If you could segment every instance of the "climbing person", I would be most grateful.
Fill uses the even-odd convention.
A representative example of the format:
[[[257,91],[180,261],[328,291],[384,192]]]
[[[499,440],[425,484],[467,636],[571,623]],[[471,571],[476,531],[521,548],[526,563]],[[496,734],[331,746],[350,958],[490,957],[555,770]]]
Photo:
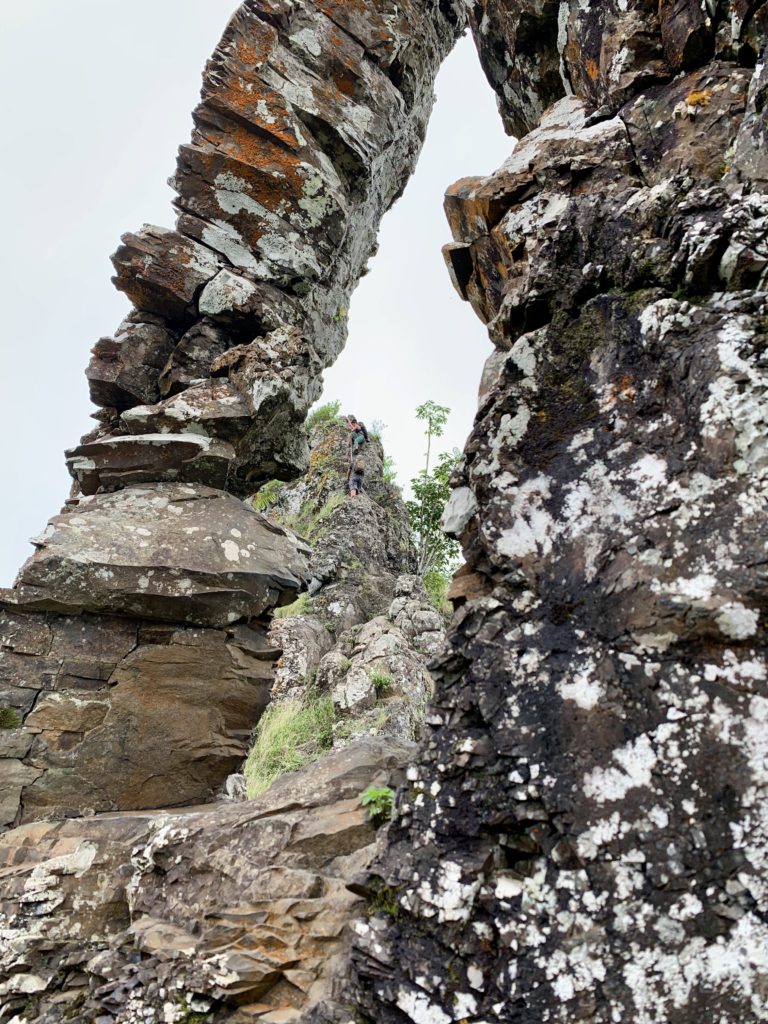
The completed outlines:
[[[357,458],[354,462],[352,466],[348,482],[350,497],[356,497],[364,488],[364,484],[365,464],[362,459]]]
[[[369,439],[368,433],[364,424],[358,421],[354,415],[348,414],[346,418],[350,431],[350,453],[353,457]]]

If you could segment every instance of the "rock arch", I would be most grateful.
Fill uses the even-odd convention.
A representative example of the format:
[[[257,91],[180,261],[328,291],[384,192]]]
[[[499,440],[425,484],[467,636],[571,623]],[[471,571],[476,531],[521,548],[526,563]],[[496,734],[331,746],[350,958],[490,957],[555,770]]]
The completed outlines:
[[[300,582],[302,557],[289,538],[247,537],[228,559],[230,499],[261,477],[300,472],[304,452],[287,441],[312,399],[316,374],[340,347],[346,299],[372,246],[375,220],[398,193],[423,129],[434,70],[468,15],[507,123],[529,133],[496,176],[457,182],[446,199],[455,242],[445,252],[456,285],[487,323],[497,348],[484,377],[478,414],[446,520],[468,559],[452,590],[458,609],[423,752],[412,767],[379,865],[353,885],[385,911],[356,926],[352,972],[338,1003],[316,1008],[316,1020],[347,1021],[351,999],[364,1019],[391,1022],[624,1020],[689,1024],[706,1014],[720,1021],[765,1020],[768,825],[761,802],[766,783],[764,347],[766,316],[765,4],[610,0],[376,4],[250,0],[240,8],[210,66],[194,139],[179,158],[179,232],[130,235],[116,257],[117,281],[145,311],[97,349],[89,372],[97,399],[109,407],[102,433],[70,454],[72,469],[88,496],[53,526],[7,599],[2,656],[14,687],[36,674],[42,691],[70,678],[98,680],[106,668],[65,672],[65,634],[94,621],[107,648],[127,628],[128,657],[166,662],[168,650],[225,647],[233,661],[268,659],[252,623]],[[72,556],[72,538],[88,515],[133,526],[154,501],[153,523],[187,523],[188,508],[216,508],[222,532],[218,563],[181,574],[135,563],[113,583],[122,548],[89,538],[90,563]],[[14,757],[19,789],[43,813],[85,791],[65,785],[70,726],[49,763],[40,746]],[[169,424],[218,422],[215,444],[167,441]],[[266,103],[253,105],[248,85],[258,65]],[[268,547],[274,560],[252,572],[246,562]],[[212,368],[207,391],[195,385],[201,364]],[[258,447],[276,421],[280,444]],[[168,542],[158,531],[147,542],[155,552]],[[110,438],[118,421],[135,432]]]

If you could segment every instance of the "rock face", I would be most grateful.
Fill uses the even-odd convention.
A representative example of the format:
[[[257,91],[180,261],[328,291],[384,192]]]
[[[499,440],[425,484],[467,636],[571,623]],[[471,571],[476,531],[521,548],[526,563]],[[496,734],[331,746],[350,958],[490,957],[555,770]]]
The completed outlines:
[[[138,305],[114,338],[98,343],[89,369],[101,427],[69,456],[79,490],[5,600],[0,679],[5,820],[136,804],[101,782],[131,746],[126,787],[152,786],[153,800],[204,794],[253,717],[264,665],[273,655],[258,630],[267,606],[289,601],[298,579],[309,579],[323,630],[303,637],[306,676],[317,664],[341,705],[370,700],[368,665],[399,653],[400,637],[427,645],[433,633],[394,563],[381,574],[398,593],[385,616],[366,606],[351,572],[357,529],[333,536],[343,521],[379,523],[372,496],[328,508],[333,483],[298,485],[296,513],[333,526],[309,567],[288,531],[265,539],[263,520],[230,503],[263,480],[293,478],[308,459],[305,435],[296,429],[318,389],[317,374],[339,352],[347,299],[372,247],[379,213],[395,198],[419,147],[436,68],[467,15],[508,128],[525,136],[499,172],[454,184],[445,201],[454,240],[445,251],[455,285],[488,325],[496,350],[481,383],[478,411],[445,525],[462,542],[466,563],[452,591],[458,611],[439,659],[429,732],[408,770],[385,846],[353,892],[366,894],[341,982],[318,984],[318,928],[293,926],[327,892],[351,909],[342,887],[372,835],[355,804],[318,817],[316,766],[265,802],[157,818],[145,815],[20,827],[5,837],[4,989],[18,1020],[57,1024],[87,988],[86,1008],[121,1021],[225,1020],[234,1002],[273,1023],[296,1018],[300,1006],[316,1024],[697,1024],[768,1020],[767,665],[765,656],[766,388],[768,225],[764,46],[768,3],[699,0],[248,1],[240,7],[207,71],[193,142],[182,149],[177,178],[179,224],[126,237],[116,257],[117,283]],[[195,666],[202,686],[184,695],[216,693],[213,730],[208,718],[188,750],[173,734],[149,730],[153,703],[137,711],[137,693],[150,694],[159,709]],[[177,509],[180,530],[212,516],[208,548],[175,539],[168,562],[136,605],[139,573],[166,550],[172,501],[141,535],[132,511],[145,498],[189,491],[192,509]],[[135,543],[95,527],[104,511],[137,529]],[[166,733],[172,756],[167,776],[147,774]],[[361,548],[377,543],[386,557],[390,536],[371,525]],[[65,907],[83,909],[75,949]],[[222,574],[225,544],[236,538],[238,559]],[[117,906],[114,936],[97,907]],[[355,795],[335,778],[327,783],[341,801]],[[178,1013],[167,995],[181,981]]]
[[[339,749],[356,737],[370,733],[411,741],[419,738],[427,703],[434,687],[426,663],[442,647],[446,623],[430,602],[420,578],[411,575],[415,561],[406,509],[398,488],[383,479],[384,455],[380,440],[373,436],[356,457],[365,463],[365,491],[355,498],[346,498],[349,463],[349,431],[344,423],[334,419],[312,430],[310,468],[304,479],[276,490],[266,510],[269,517],[304,534],[312,549],[310,595],[302,597],[295,615],[274,620],[270,633],[271,644],[283,652],[276,666],[273,700],[304,699],[309,691],[332,696],[335,708],[334,745]]]
[[[454,239],[446,254],[456,285],[486,323],[498,350],[486,367],[478,415],[446,519],[461,540],[468,564],[452,591],[460,605],[439,670],[425,747],[401,796],[387,852],[372,875],[396,894],[396,910],[356,926],[356,1000],[370,1021],[659,1022],[766,1020],[766,822],[758,807],[767,780],[764,738],[768,699],[764,625],[766,256],[763,239],[766,210],[761,92],[765,5],[721,5],[574,2],[570,4],[476,4],[474,16],[487,63],[501,53],[509,74],[493,78],[510,125],[532,129],[495,176],[458,182],[445,199]],[[563,77],[562,99],[547,74],[558,54]],[[520,38],[524,21],[539,16],[542,32]],[[540,52],[541,84],[525,71]],[[552,6],[559,6],[560,33],[548,29]],[[326,1008],[317,1019],[344,1019]]]
[[[108,815],[89,820],[25,825],[0,838],[0,1013],[1,1019],[159,1021],[181,1024],[191,1019],[246,1024],[251,1021],[280,1024],[298,1020],[301,1008],[329,994],[349,919],[361,911],[362,899],[348,890],[347,881],[366,867],[375,852],[376,830],[358,797],[370,785],[398,784],[411,748],[368,738],[296,776],[287,776],[256,802],[183,811]]]

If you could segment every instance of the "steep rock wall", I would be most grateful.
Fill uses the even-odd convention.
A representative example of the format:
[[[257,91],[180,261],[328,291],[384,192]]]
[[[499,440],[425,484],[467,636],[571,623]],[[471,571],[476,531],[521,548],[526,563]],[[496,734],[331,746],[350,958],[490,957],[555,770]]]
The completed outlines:
[[[447,254],[456,285],[487,323],[498,348],[484,373],[479,411],[446,520],[463,545],[468,565],[453,589],[458,606],[422,753],[408,771],[384,855],[353,891],[367,895],[370,917],[356,922],[352,964],[334,1001],[315,1008],[314,1020],[430,1024],[635,1019],[641,1024],[766,1020],[765,723],[768,712],[764,634],[765,584],[765,71],[762,59],[766,4],[576,0],[553,4],[510,2],[467,5],[508,124],[531,132],[497,175],[454,185],[446,203],[455,239]],[[412,82],[428,93],[437,57],[456,29],[445,6],[380,6],[272,3],[244,4],[211,68],[194,144],[182,154],[179,234],[150,230],[129,238],[117,258],[118,280],[143,308],[98,349],[90,375],[104,411],[103,432],[69,457],[90,508],[127,504],[147,486],[214,489],[223,458],[235,495],[263,477],[297,472],[307,455],[289,428],[314,394],[314,375],[338,342],[338,281],[352,282],[359,237],[372,237],[362,200],[333,262],[324,248],[338,239],[335,198],[313,175],[314,148],[280,117],[287,99],[314,140],[327,142],[337,180],[362,180],[347,148],[370,128],[340,100],[333,127],[293,62],[294,53],[326,72],[336,49],[320,45],[316,21],[331,16],[342,53],[351,37],[416,111]],[[107,613],[83,604],[91,588],[54,573],[71,542],[57,522],[14,597],[63,624],[57,588],[85,615]],[[248,115],[259,122],[245,146],[238,89],[257,65],[274,91]],[[291,172],[266,188],[263,170],[275,166],[261,144],[274,125],[292,154]],[[173,439],[161,458],[155,435],[177,422],[207,431],[230,448]],[[209,601],[172,588],[185,630]],[[24,901],[15,893],[5,912],[13,922],[52,871],[33,873]],[[350,93],[352,82],[317,72],[310,86]],[[24,977],[27,952],[10,943],[12,974]],[[252,140],[259,153],[252,176],[239,168]],[[429,73],[409,75],[408,53],[421,54]],[[26,869],[11,832],[12,875]],[[340,273],[319,288],[324,265]],[[323,235],[304,249],[302,230]],[[273,424],[290,449],[269,439]]]
[[[559,4],[563,97],[540,116],[553,92],[533,82],[534,103],[519,95],[530,53],[515,36],[523,14],[546,4],[487,4],[478,26],[482,47],[505,55],[510,74],[499,87],[501,104],[515,125],[536,126],[494,176],[456,183],[445,204],[455,240],[445,253],[456,285],[487,324],[497,348],[484,373],[479,411],[446,517],[470,563],[453,590],[460,605],[440,668],[430,730],[372,882],[387,886],[397,907],[355,927],[356,1003],[375,1022],[666,1022],[766,1020],[768,925],[765,722],[768,714],[768,667],[765,654],[765,360],[767,299],[764,87],[765,5],[583,3]]]

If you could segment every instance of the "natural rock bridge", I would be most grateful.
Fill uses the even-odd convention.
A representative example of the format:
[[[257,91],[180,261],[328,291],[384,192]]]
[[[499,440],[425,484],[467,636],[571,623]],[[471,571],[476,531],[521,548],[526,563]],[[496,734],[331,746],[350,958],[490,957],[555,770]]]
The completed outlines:
[[[344,340],[347,301],[374,248],[378,221],[402,190],[420,152],[437,69],[468,20],[508,129],[524,137],[496,175],[456,183],[445,200],[454,240],[445,253],[455,285],[486,323],[495,346],[445,522],[462,544],[467,565],[453,583],[454,618],[423,745],[376,866],[353,884],[380,912],[356,923],[351,963],[332,1003],[290,964],[279,972],[288,1003],[322,1021],[670,1023],[768,1021],[766,573],[766,284],[768,217],[764,53],[768,6],[755,0],[400,0],[247,0],[234,16],[207,69],[192,142],[181,148],[176,178],[178,226],[128,234],[114,258],[117,284],[136,306],[114,337],[97,343],[88,373],[100,427],[67,455],[76,488],[0,605],[0,694],[10,728],[0,732],[6,897],[0,898],[0,993],[31,996],[23,1020],[64,1020],[66,998],[36,1014],[38,982],[64,993],[74,964],[86,979],[108,978],[110,929],[131,928],[141,956],[170,943],[185,1013],[201,993],[211,1020],[237,1020],[244,994],[228,989],[225,965],[186,940],[198,926],[172,857],[189,858],[189,828],[164,818],[146,826],[117,812],[204,802],[242,758],[250,729],[268,698],[274,656],[264,632],[271,609],[292,599],[307,576],[304,545],[238,500],[269,479],[301,475],[309,456],[300,426]],[[147,877],[168,902],[166,933],[135,929]],[[111,922],[95,911],[75,938],[92,958],[76,960],[65,915],[89,892],[90,905],[122,907]],[[168,991],[147,995],[139,986],[118,1020],[162,1019]],[[195,813],[211,865],[243,824],[232,809],[214,834]],[[110,819],[134,854],[132,880],[121,870],[129,853],[98,837]],[[316,899],[310,879],[293,875],[285,897]],[[266,858],[295,850],[258,830]],[[50,826],[29,823],[96,812],[114,816]],[[263,886],[273,908],[283,889]],[[316,829],[300,816],[285,829]],[[306,794],[291,807],[317,808]]]

